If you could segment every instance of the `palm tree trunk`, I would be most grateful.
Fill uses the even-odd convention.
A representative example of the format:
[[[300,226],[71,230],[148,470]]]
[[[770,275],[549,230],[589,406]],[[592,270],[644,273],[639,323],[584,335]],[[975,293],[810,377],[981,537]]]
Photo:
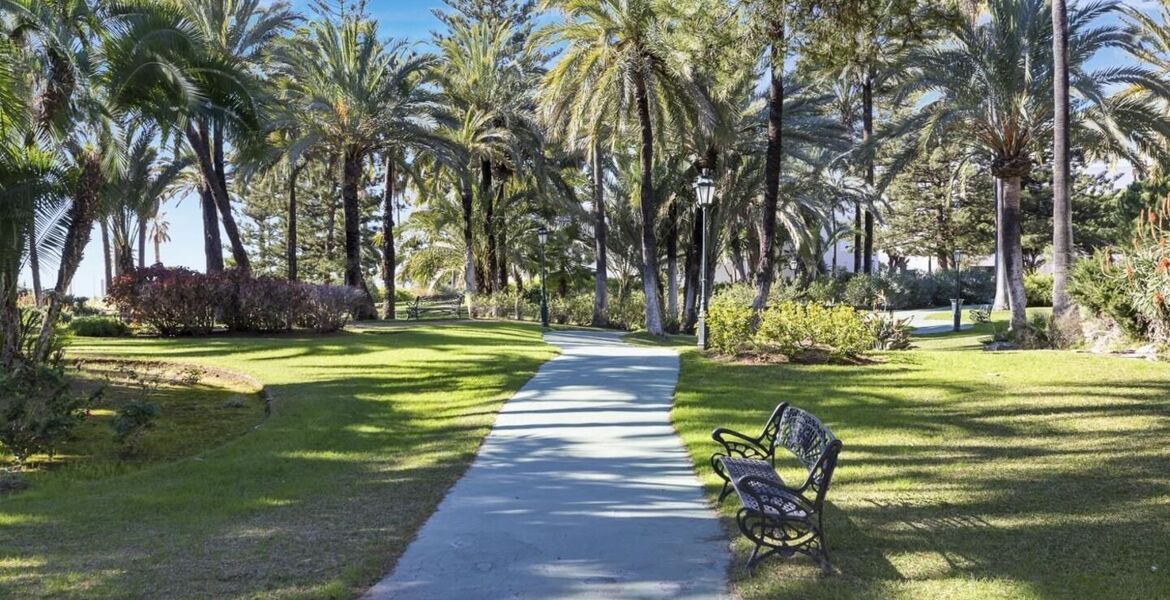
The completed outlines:
[[[386,155],[386,169],[384,185],[382,226],[383,230],[382,243],[382,263],[383,281],[385,292],[383,302],[383,318],[387,320],[394,320],[396,316],[396,300],[395,296],[396,262],[394,230],[395,166],[395,158],[391,152]]]
[[[43,362],[49,358],[55,328],[60,314],[62,299],[68,292],[77,269],[83,258],[85,248],[88,243],[98,208],[101,189],[104,183],[100,159],[97,154],[92,152],[85,157],[81,174],[77,182],[73,200],[67,215],[69,223],[61,253],[58,275],[53,294],[48,299],[48,309],[42,323],[32,358],[36,362]]]
[[[1003,221],[1002,219],[1007,288],[1011,305],[1011,327],[1013,331],[1022,331],[1026,324],[1026,303],[1023,279],[1023,265],[1021,241],[1020,205],[1021,177],[1017,175],[1003,180]]]
[[[219,273],[224,270],[223,253],[216,205],[209,185],[204,180],[200,185],[200,194],[204,232],[204,242],[206,269],[207,273]]]
[[[747,273],[744,261],[744,257],[740,229],[732,222],[729,227],[729,237],[728,241],[731,258],[733,265],[734,272],[738,281],[747,281]]]
[[[485,293],[491,294],[494,288],[493,275],[496,271],[496,253],[494,229],[494,204],[492,190],[492,164],[490,160],[482,160],[481,165],[481,200],[484,212],[484,234],[486,246],[486,263],[482,279]]]
[[[693,331],[696,325],[698,316],[698,298],[701,264],[701,249],[703,232],[701,216],[696,213],[692,219],[692,231],[686,253],[684,267],[684,287],[683,310],[681,330],[689,333]]]
[[[863,86],[863,141],[869,140],[873,134],[873,85],[872,74],[867,73]],[[864,216],[864,236],[863,269],[866,274],[871,274],[873,269],[874,217],[871,207],[867,207]],[[865,172],[865,182],[870,190],[874,184],[874,162],[872,154],[866,159]]]
[[[667,309],[666,318],[672,320],[677,327],[678,311],[678,236],[679,236],[677,202],[672,199],[668,214],[668,221],[666,246],[667,262]]]
[[[595,140],[592,151],[592,184],[594,223],[595,268],[595,294],[593,312],[591,322],[594,327],[605,327],[608,323],[608,270],[606,210],[604,194],[604,176],[602,150],[600,142]]]
[[[298,244],[297,236],[298,218],[297,191],[297,183],[300,171],[304,165],[293,165],[290,171],[287,212],[288,210],[286,242],[287,280],[294,282],[298,280],[297,248]]]
[[[784,65],[784,51],[779,45],[783,43],[784,27],[778,23],[773,25],[775,40],[770,47],[771,57],[767,142],[763,200],[762,229],[760,239],[760,249],[759,268],[756,274],[757,280],[757,291],[753,306],[757,311],[765,308],[774,276],[775,266],[775,252],[779,183],[781,172],[782,148],[782,123],[784,92],[782,76]]]
[[[648,333],[655,336],[664,336],[658,267],[658,242],[655,230],[657,210],[652,174],[653,162],[653,135],[647,88],[643,73],[635,72],[633,78],[635,88],[636,104],[641,133],[640,146],[640,187],[641,237],[643,287],[645,296],[645,327]]]
[[[103,217],[99,220],[101,233],[101,240],[103,255],[105,282],[105,289],[108,290],[113,278],[113,272],[111,260],[111,249],[109,233],[109,227],[107,219]]]
[[[995,274],[996,290],[993,305],[993,310],[1007,310],[1010,306],[1007,283],[1003,218],[1003,182],[996,177],[994,184],[996,214],[995,219],[995,235],[996,239],[995,250]],[[940,268],[944,268],[940,262]]]
[[[345,151],[343,167],[342,198],[345,236],[345,264],[344,279],[345,285],[363,292],[363,297],[355,312],[355,319],[369,319],[376,316],[373,300],[365,283],[361,265],[361,242],[359,198],[359,188],[361,184],[363,155],[359,149],[351,147]]]
[[[1052,0],[1054,75],[1054,137],[1053,188],[1054,232],[1053,241],[1054,251],[1053,274],[1053,315],[1058,318],[1064,316],[1072,306],[1067,290],[1068,270],[1073,260],[1073,239],[1069,181],[1070,162],[1069,139],[1070,118],[1069,113],[1069,85],[1067,12],[1065,0]]]
[[[507,290],[508,284],[508,264],[507,223],[502,213],[504,189],[502,185],[499,190],[499,194],[496,205],[497,215],[497,221],[502,225],[498,228],[497,237],[497,271],[498,275],[497,284],[497,290],[502,292]]]
[[[228,238],[234,260],[237,268],[245,272],[250,272],[250,262],[240,234],[239,229],[232,213],[226,178],[226,171],[224,155],[224,146],[225,142],[222,124],[215,123],[214,155],[215,177],[218,185],[213,191],[225,232]]]
[[[463,216],[464,260],[464,277],[465,293],[470,296],[477,292],[476,283],[476,274],[474,258],[473,207],[473,198],[469,180],[463,179],[461,183],[461,205]]]
[[[42,290],[39,255],[35,229],[35,223],[30,222],[28,238],[29,238],[29,260],[31,272],[33,289],[34,304],[39,307],[42,302]]]
[[[137,242],[138,246],[138,268],[145,268],[147,225],[146,219],[140,217],[138,225],[138,238]]]
[[[19,260],[15,256],[10,260],[0,270],[0,293],[3,297],[0,307],[0,368],[9,373],[16,365],[20,349],[20,341],[22,337],[22,325],[21,314],[17,301],[19,265]]]

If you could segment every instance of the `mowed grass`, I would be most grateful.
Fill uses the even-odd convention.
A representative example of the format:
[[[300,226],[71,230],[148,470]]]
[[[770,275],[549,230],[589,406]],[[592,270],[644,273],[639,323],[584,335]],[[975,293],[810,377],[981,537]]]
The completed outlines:
[[[707,461],[716,448],[709,432],[718,425],[756,434],[775,404],[786,400],[820,415],[845,444],[828,498],[826,525],[837,574],[823,579],[809,558],[768,559],[750,579],[744,571],[749,548],[732,521],[739,504],[733,495],[720,509],[734,543],[733,586],[745,600],[772,598],[1038,599],[1170,598],[1170,365],[1057,351],[982,353],[977,342],[990,330],[985,324],[968,333],[918,338],[919,350],[884,355],[885,363],[863,366],[734,364],[708,359],[685,348],[673,417],[713,502],[719,485]],[[785,481],[800,485],[804,475],[792,460],[780,460]]]
[[[76,369],[68,369],[74,393],[86,395],[101,391],[88,407],[85,418],[56,450],[56,456],[34,455],[25,466],[24,477],[35,489],[58,479],[95,479],[199,454],[246,433],[264,419],[264,402],[251,383],[216,372],[205,372],[187,367],[180,369],[145,361],[91,361]],[[112,427],[117,411],[129,402],[157,403],[161,411],[132,455],[123,456]],[[0,468],[14,462],[10,454],[0,453]]]
[[[58,479],[0,500],[0,598],[354,598],[391,567],[422,523],[471,461],[499,406],[554,354],[533,325],[495,323],[372,327],[326,337],[296,335],[258,338],[84,340],[71,348],[72,356],[108,356],[184,362],[237,371],[263,382],[273,401],[273,413],[254,430],[196,456],[96,480]]]

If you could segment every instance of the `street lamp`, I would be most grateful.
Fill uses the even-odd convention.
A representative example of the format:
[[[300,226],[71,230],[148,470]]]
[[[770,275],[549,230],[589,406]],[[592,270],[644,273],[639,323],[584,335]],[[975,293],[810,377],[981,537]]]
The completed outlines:
[[[702,225],[701,267],[700,282],[700,300],[698,322],[698,346],[701,350],[705,350],[707,345],[707,331],[706,327],[707,305],[707,239],[708,235],[707,218],[707,210],[714,201],[714,183],[709,174],[709,170],[705,168],[694,185],[696,196],[701,213]]]
[[[541,290],[540,312],[542,328],[549,328],[549,320],[547,298],[545,266],[545,246],[548,235],[547,227],[541,226],[537,232],[540,245]]]
[[[954,253],[955,283],[955,296],[953,302],[953,331],[957,332],[961,331],[961,313],[963,300],[962,297],[962,274],[960,262],[963,257],[963,253],[956,249]]]

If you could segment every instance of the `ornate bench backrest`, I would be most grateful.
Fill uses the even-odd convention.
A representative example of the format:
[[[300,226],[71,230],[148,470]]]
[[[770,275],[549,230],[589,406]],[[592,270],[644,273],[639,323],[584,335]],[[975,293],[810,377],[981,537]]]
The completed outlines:
[[[783,405],[776,410],[780,412],[779,419],[773,419],[777,426],[773,446],[787,448],[809,472],[805,487],[815,493],[814,506],[816,510],[820,510],[834,470],[841,443],[819,419],[805,410],[789,405]]]

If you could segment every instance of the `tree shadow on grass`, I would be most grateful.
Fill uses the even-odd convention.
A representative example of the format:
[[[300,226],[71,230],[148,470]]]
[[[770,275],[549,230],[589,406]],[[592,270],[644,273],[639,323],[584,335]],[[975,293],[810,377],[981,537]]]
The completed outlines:
[[[714,365],[693,355],[686,357],[674,418],[712,495],[718,489],[705,459],[715,450],[708,433],[716,425],[756,432],[777,401],[789,401],[821,416],[845,444],[829,497],[827,528],[839,576],[820,580],[810,560],[770,561],[750,580],[737,568],[737,587],[745,598],[907,596],[1081,598],[1170,596],[1166,557],[1170,555],[1170,469],[1170,384],[1163,365],[1115,366],[1115,361],[1062,353],[1022,353],[1014,356],[974,353],[958,359],[950,352],[925,352],[902,356],[889,364],[850,369],[833,367]],[[738,568],[750,549],[741,541],[735,544]],[[792,464],[784,464],[781,475],[799,477]],[[728,519],[735,513],[731,498],[721,509]]]
[[[296,337],[223,340],[173,340],[90,346],[129,355],[174,360],[216,359],[213,364],[234,366],[264,380],[276,402],[274,415],[253,432],[201,456],[79,486],[47,486],[0,500],[0,596],[27,597],[65,596],[110,597],[226,598],[255,596],[296,597],[354,593],[387,570],[444,493],[466,469],[501,403],[524,383],[549,353],[535,346],[535,330],[497,325],[455,325],[391,336],[353,334],[310,340],[308,352],[287,354],[281,361],[265,361],[265,352],[300,343]]]

